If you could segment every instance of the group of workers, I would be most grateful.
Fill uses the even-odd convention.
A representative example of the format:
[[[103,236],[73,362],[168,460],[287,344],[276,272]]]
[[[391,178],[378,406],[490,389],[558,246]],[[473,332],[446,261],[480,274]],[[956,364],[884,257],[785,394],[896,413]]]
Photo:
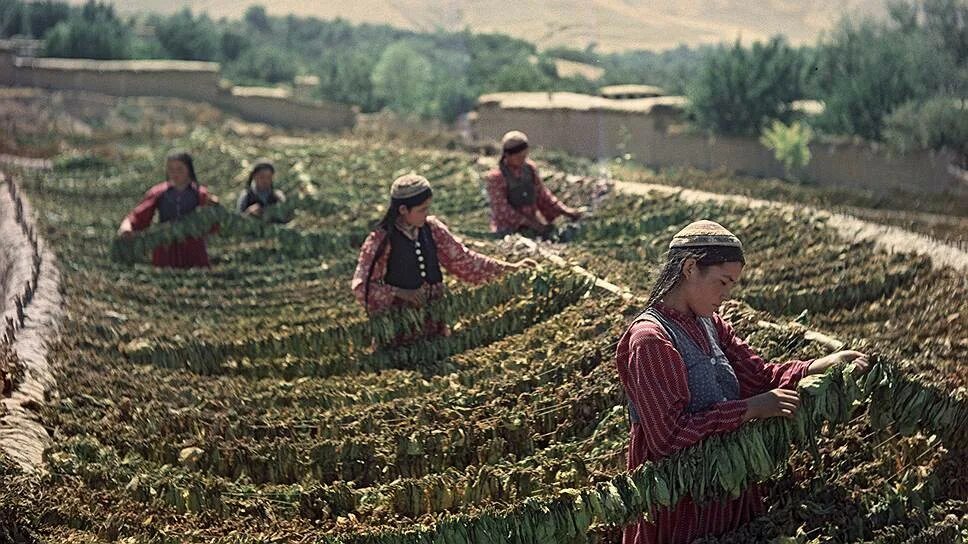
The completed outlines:
[[[867,355],[854,351],[840,351],[818,359],[770,363],[759,357],[716,311],[740,280],[746,261],[742,242],[716,221],[700,220],[685,226],[670,242],[666,259],[642,313],[630,323],[616,350],[615,364],[627,397],[630,426],[627,468],[631,470],[693,445],[709,436],[734,430],[753,419],[794,416],[801,402],[795,388],[803,377],[824,372],[833,365],[853,362],[860,373],[868,369]],[[472,251],[459,241],[439,218],[429,214],[434,194],[428,179],[411,173],[393,180],[387,212],[362,245],[350,288],[370,316],[398,307],[421,307],[444,294],[442,269],[468,283],[486,283],[509,271],[537,265],[530,258],[511,263]],[[535,163],[528,158],[529,144],[526,134],[514,130],[503,136],[500,162],[485,178],[490,201],[492,231],[499,234],[519,232],[548,233],[557,217],[580,219],[582,212],[559,201],[542,182]],[[672,507],[657,509],[624,529],[625,544],[677,544],[734,530],[765,509],[763,491],[755,484],[738,497],[696,503],[688,496]],[[149,189],[141,203],[123,220],[118,234],[123,237],[148,227],[157,211],[161,222],[177,221],[197,208],[218,202],[196,178],[191,156],[178,151],[167,158],[167,180]],[[250,169],[247,188],[238,196],[239,213],[257,217],[286,197],[273,187],[274,166],[261,158]],[[203,236],[156,249],[152,258],[155,266],[186,267],[209,265]],[[445,323],[429,319],[421,337],[450,334]]]

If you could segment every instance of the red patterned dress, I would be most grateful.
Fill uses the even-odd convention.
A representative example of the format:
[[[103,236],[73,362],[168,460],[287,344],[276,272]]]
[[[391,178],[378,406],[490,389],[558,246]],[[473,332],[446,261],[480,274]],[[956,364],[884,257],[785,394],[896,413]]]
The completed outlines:
[[[718,314],[712,319],[719,344],[739,382],[739,400],[721,401],[705,411],[690,413],[685,409],[691,400],[685,362],[663,326],[649,321],[638,321],[631,326],[621,339],[616,352],[617,369],[630,403],[641,419],[631,425],[627,467],[631,471],[647,461],[655,461],[701,441],[705,437],[734,430],[741,426],[746,407],[745,399],[775,388],[793,389],[806,374],[812,361],[791,361],[780,364],[767,363],[754,352]],[[623,543],[628,544],[685,544],[703,536],[721,534],[735,529],[763,510],[762,491],[754,485],[737,498],[697,504],[687,497],[675,506],[653,512],[654,523],[641,520],[625,528]],[[676,324],[707,353],[712,353],[707,336],[697,317],[684,314],[659,303],[655,308],[663,317]]]
[[[369,235],[361,248],[356,269],[351,283],[351,287],[357,300],[372,314],[383,311],[395,306],[402,306],[404,302],[394,296],[394,288],[383,281],[387,271],[387,266],[391,251],[390,244],[383,244],[387,234],[384,230],[376,230]],[[474,284],[484,283],[500,276],[507,270],[507,264],[470,250],[452,234],[445,224],[434,216],[429,216],[427,222],[436,248],[437,258],[443,268],[463,281]],[[437,298],[443,294],[445,284],[441,283],[424,283],[421,288],[427,290],[427,301]],[[370,281],[368,297],[366,291],[366,279],[368,270],[370,274]],[[381,244],[383,248],[380,255],[375,255]]]
[[[487,190],[491,207],[491,220],[490,225],[492,232],[507,233],[515,232],[523,228],[532,227],[537,220],[537,212],[549,223],[565,213],[565,205],[553,195],[542,182],[536,164],[529,160],[519,169],[511,169],[516,175],[523,168],[529,168],[533,170],[535,204],[518,208],[513,207],[509,202],[508,191],[508,185],[500,169],[496,168],[489,172],[487,176]]]
[[[126,216],[135,232],[149,228],[157,210],[160,222],[176,221],[193,212],[196,208],[209,205],[211,198],[207,188],[194,182],[183,190],[178,190],[170,182],[165,181],[150,188],[145,194],[144,199]],[[152,261],[155,267],[189,268],[209,266],[206,242],[204,238],[188,238],[181,242],[157,247],[153,250]],[[218,231],[217,224],[211,232]]]

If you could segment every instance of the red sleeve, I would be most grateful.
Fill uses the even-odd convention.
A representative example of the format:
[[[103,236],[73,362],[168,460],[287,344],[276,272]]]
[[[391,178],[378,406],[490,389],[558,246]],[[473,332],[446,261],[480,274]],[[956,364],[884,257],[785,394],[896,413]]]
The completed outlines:
[[[742,400],[726,401],[713,405],[709,410],[692,414],[686,412],[690,397],[685,364],[669,338],[659,325],[646,322],[640,322],[633,325],[621,340],[617,352],[617,367],[626,392],[640,419],[639,425],[644,433],[646,446],[653,458],[660,458],[697,443],[708,436],[733,430],[741,426],[747,403]]]
[[[351,282],[351,287],[358,302],[371,313],[379,312],[390,307],[395,297],[392,286],[383,283],[383,278],[386,273],[389,251],[384,250],[380,256],[376,255],[378,248],[386,237],[385,230],[376,230],[369,235],[361,248],[356,269]],[[365,303],[366,295],[366,282],[368,270],[370,278],[368,308]],[[388,245],[383,247],[388,250]]]
[[[487,188],[491,209],[491,229],[495,232],[508,230],[514,231],[521,227],[533,225],[531,220],[508,203],[507,186],[500,170],[496,169],[490,172],[487,177]]]
[[[533,169],[536,191],[536,206],[546,220],[550,222],[565,213],[565,205],[553,195],[549,189],[544,185],[542,181],[536,165],[529,160],[527,164]]]
[[[732,326],[724,320],[716,313],[713,319],[722,349],[734,368],[741,387],[741,395],[745,398],[776,388],[795,389],[798,383],[807,373],[812,361],[793,360],[783,363],[767,363],[741,338],[735,334]]]
[[[507,269],[507,265],[497,260],[475,252],[469,249],[453,235],[445,225],[435,217],[431,216],[427,219],[436,246],[438,260],[445,269],[463,281],[476,284],[483,283],[503,274]]]
[[[210,205],[210,194],[207,187],[199,185],[199,206],[204,207]],[[218,233],[220,229],[220,225],[217,223],[210,228],[209,234],[214,234]]]
[[[142,200],[125,218],[131,223],[133,231],[140,231],[149,227],[153,219],[157,204],[157,200],[162,193],[167,189],[167,182],[163,182],[150,188],[145,194]]]

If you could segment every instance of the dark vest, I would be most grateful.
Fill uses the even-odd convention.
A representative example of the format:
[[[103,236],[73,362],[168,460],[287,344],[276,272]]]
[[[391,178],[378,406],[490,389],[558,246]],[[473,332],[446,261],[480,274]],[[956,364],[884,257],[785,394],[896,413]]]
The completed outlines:
[[[654,309],[650,308],[638,316],[633,322],[647,321],[658,324],[663,327],[685,363],[690,397],[686,412],[695,413],[709,409],[713,404],[729,400],[739,399],[739,383],[734,371],[722,350],[711,318],[699,318],[709,343],[712,355],[705,353],[686,331],[676,323],[666,318]],[[632,403],[628,403],[630,421],[638,423],[639,417]]]
[[[441,283],[443,280],[436,249],[429,224],[425,224],[418,232],[417,240],[412,240],[393,225],[389,229],[390,252],[384,282],[389,285],[404,289],[415,289],[421,287],[424,283],[431,284]]]
[[[267,200],[263,200],[255,190],[251,186],[246,190],[246,194],[241,209],[242,212],[252,205],[258,203],[266,207],[279,203],[275,190],[270,189]]]
[[[157,204],[157,208],[160,222],[178,221],[179,220],[196,209],[200,203],[200,196],[199,191],[196,185],[192,184],[187,188],[181,191],[176,190],[174,187],[170,187],[160,195]]]
[[[535,171],[530,164],[525,163],[522,167],[520,176],[514,176],[503,161],[500,165],[500,170],[507,186],[508,203],[515,208],[520,208],[534,205],[536,201],[536,194]]]

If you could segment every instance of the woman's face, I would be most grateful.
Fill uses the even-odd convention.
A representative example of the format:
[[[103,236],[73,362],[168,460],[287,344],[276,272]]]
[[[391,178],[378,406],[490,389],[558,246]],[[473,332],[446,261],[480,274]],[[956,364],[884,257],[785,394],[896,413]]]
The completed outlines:
[[[399,217],[405,224],[418,228],[424,225],[428,216],[432,198],[431,196],[424,202],[411,208],[404,206],[400,206],[399,211]]]
[[[168,180],[173,184],[179,187],[184,187],[191,183],[191,179],[187,165],[183,162],[179,160],[173,159],[166,162],[166,173]]]
[[[272,169],[264,168],[257,171],[253,176],[253,181],[257,191],[267,191],[271,189],[273,181],[274,173]]]
[[[528,157],[529,150],[530,149],[526,148],[518,153],[506,155],[505,161],[509,166],[517,168],[522,166],[525,162]]]
[[[739,262],[732,262],[704,267],[699,267],[695,259],[687,259],[683,266],[683,274],[682,291],[685,296],[685,300],[692,312],[698,316],[709,317],[718,310],[721,304],[729,298],[733,288],[740,279],[743,268],[743,264]]]

